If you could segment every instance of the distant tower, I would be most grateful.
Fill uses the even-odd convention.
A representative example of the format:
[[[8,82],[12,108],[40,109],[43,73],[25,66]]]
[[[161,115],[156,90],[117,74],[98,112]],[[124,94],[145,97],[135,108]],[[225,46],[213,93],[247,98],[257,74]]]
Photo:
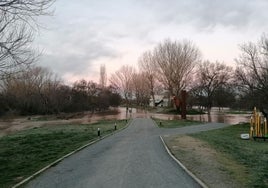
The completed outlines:
[[[100,84],[102,88],[106,87],[107,80],[106,67],[106,66],[102,64],[100,67]]]

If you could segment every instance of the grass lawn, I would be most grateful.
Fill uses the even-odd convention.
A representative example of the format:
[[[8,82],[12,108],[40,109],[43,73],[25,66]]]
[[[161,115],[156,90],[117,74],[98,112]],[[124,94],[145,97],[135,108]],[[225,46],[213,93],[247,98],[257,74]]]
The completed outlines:
[[[164,128],[177,128],[186,126],[195,125],[202,124],[203,122],[188,120],[163,120],[154,118],[153,120],[154,120],[159,127]]]
[[[245,167],[245,169],[235,169],[238,170],[246,170],[248,177],[245,181],[245,185],[248,187],[268,187],[268,141],[258,140],[259,141],[248,140],[244,140],[240,139],[240,133],[249,133],[249,124],[239,124],[222,129],[209,131],[190,135],[192,136],[205,141],[214,148],[218,151],[223,153],[227,155],[232,159]],[[238,176],[233,178],[239,178]]]
[[[179,112],[173,108],[160,108],[156,113],[168,114],[172,114],[177,115],[181,113]],[[186,113],[188,115],[195,115],[206,114],[202,111],[201,111],[194,109],[188,109]]]
[[[102,136],[103,135],[110,133],[114,131],[114,121],[101,121],[97,123],[85,125],[60,125],[35,128],[22,131],[6,136],[0,138],[0,187],[10,187],[31,175],[57,159],[91,141],[97,138],[97,129],[100,128]],[[126,120],[116,121],[118,130],[126,125]]]

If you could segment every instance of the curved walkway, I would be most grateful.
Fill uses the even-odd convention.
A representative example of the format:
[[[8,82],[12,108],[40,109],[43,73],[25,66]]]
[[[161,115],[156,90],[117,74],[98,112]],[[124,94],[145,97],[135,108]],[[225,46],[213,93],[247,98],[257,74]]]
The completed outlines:
[[[163,187],[167,188],[172,187],[200,187],[191,177],[175,163],[166,152],[158,135],[191,133],[213,129],[221,128],[227,125],[218,123],[198,125],[172,129],[166,129],[158,128],[151,119],[141,118],[136,118],[131,122],[130,126],[126,129],[95,144],[88,147],[64,160],[54,167],[50,168],[35,179],[29,182],[25,187],[52,188],[56,187],[59,188],[103,188],[122,188]]]

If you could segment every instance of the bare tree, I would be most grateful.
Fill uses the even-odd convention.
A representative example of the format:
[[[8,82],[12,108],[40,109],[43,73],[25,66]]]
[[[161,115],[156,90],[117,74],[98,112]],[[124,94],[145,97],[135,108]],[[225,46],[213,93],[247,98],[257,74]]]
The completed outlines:
[[[16,75],[4,80],[4,85],[3,89],[2,94],[6,96],[6,98],[9,102],[10,108],[18,110],[22,113],[34,113],[32,114],[41,113],[54,113],[59,109],[55,108],[57,101],[57,96],[58,90],[59,86],[60,88],[61,82],[52,72],[45,68],[32,66],[31,68],[26,71],[21,72]]]
[[[37,18],[43,15],[49,15],[51,12],[48,11],[49,7],[53,4],[54,0],[2,0],[0,3],[0,79],[6,77],[13,72],[16,72],[17,70],[34,62],[37,56],[35,55],[33,49],[29,46],[33,40],[34,36],[34,31],[38,29],[38,25]]]
[[[235,59],[237,63],[236,76],[238,84],[244,93],[248,95],[253,95],[252,99],[253,104],[262,108],[264,105],[268,105],[268,39],[264,34],[258,43],[249,42],[244,44],[240,46],[241,53],[239,58]]]
[[[143,106],[147,106],[149,104],[150,94],[150,88],[148,86],[148,82],[146,82],[146,78],[147,80],[148,78],[146,74],[147,73],[135,73],[133,77],[133,87],[135,95],[135,100],[136,98],[137,105]]]
[[[216,91],[217,91],[223,88],[229,84],[232,78],[232,68],[228,66],[227,67],[224,63],[220,63],[218,62],[214,63],[207,61],[204,62],[199,64],[196,77],[194,90],[192,90],[197,97],[204,100],[204,106],[205,104],[208,109],[209,114],[212,106],[213,98],[215,95]]]
[[[133,76],[135,72],[135,68],[132,68],[134,67],[128,65],[124,65],[117,71],[113,74],[111,75],[110,80],[111,85],[120,90],[121,94],[123,94],[125,101],[126,99],[127,107],[129,106],[130,99],[132,98],[133,90],[133,85],[132,87],[133,80]]]
[[[96,99],[100,89],[99,88],[98,84],[91,81],[87,81],[83,79],[82,80],[76,81],[73,86],[73,104],[72,104],[75,110],[74,111],[92,110],[93,113],[97,105],[97,101]]]
[[[159,81],[163,83],[169,91],[171,95],[175,95],[175,96],[179,97],[181,91],[187,88],[190,82],[192,75],[192,71],[195,66],[200,60],[201,54],[198,48],[190,42],[185,40],[181,42],[179,41],[172,42],[171,40],[165,40],[164,42],[159,44],[154,50],[153,55],[155,65]]]
[[[144,77],[143,83],[145,82],[150,90],[150,94],[152,98],[153,102],[154,105],[155,103],[155,92],[157,84],[157,77],[155,65],[154,60],[154,58],[151,52],[149,51],[145,52],[144,52],[139,59],[139,68],[140,70],[143,74],[143,79]]]
[[[106,86],[107,80],[107,76],[106,69],[105,65],[101,65],[100,68],[100,86],[103,88],[107,87]]]

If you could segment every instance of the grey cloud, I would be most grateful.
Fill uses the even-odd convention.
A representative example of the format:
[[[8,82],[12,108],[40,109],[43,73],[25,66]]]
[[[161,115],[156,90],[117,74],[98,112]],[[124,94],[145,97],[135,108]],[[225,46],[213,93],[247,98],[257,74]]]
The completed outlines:
[[[141,44],[155,43],[150,34],[160,34],[156,31],[161,27],[168,27],[170,23],[174,25],[190,25],[194,27],[197,32],[204,31],[209,31],[219,25],[226,27],[232,27],[239,31],[250,27],[263,28],[268,19],[267,13],[268,1],[264,0],[257,0],[253,1],[243,0],[158,0],[121,0],[99,1],[95,0],[91,1],[84,0],[78,3],[70,0],[59,0],[54,4],[57,6],[54,19],[49,18],[48,31],[42,31],[44,36],[37,42],[41,49],[44,49],[44,53],[40,60],[40,64],[51,67],[57,73],[61,75],[66,73],[85,74],[89,71],[94,72],[92,63],[96,60],[107,57],[116,58],[122,55],[120,51],[124,45],[131,45],[131,41]]]
[[[85,30],[81,30],[80,32],[73,30],[74,31],[69,31],[63,28],[62,31],[55,32],[54,34],[50,36],[47,41],[43,41],[42,47],[44,52],[43,53],[39,63],[41,65],[47,66],[52,68],[55,73],[62,75],[68,73],[81,74],[85,74],[92,69],[93,65],[91,64],[97,59],[105,57],[113,57],[117,56],[117,52],[107,45],[103,38],[98,37],[96,33]]]
[[[49,67],[56,73],[60,74],[61,75],[69,73],[72,73],[76,75],[82,74],[81,75],[87,74],[92,68],[93,66],[93,61],[101,57],[106,57],[110,55],[110,53],[106,53],[100,49],[99,48],[99,52],[89,53],[89,55],[81,55],[69,54],[67,53],[60,56],[61,55],[47,54],[43,54],[40,60],[39,64],[48,66]]]
[[[226,1],[218,0],[189,0],[185,1],[181,0],[178,1],[174,0],[161,0],[159,1],[147,0],[141,3],[149,9],[154,10],[154,14],[156,15],[156,19],[165,23],[170,22],[174,22],[179,24],[184,23],[188,23],[192,24],[199,29],[212,28],[217,25],[229,26],[237,28],[246,27],[257,19],[264,21],[265,20],[266,22],[268,18],[266,13],[268,6],[268,1],[262,0],[253,1],[241,0],[224,0]]]

